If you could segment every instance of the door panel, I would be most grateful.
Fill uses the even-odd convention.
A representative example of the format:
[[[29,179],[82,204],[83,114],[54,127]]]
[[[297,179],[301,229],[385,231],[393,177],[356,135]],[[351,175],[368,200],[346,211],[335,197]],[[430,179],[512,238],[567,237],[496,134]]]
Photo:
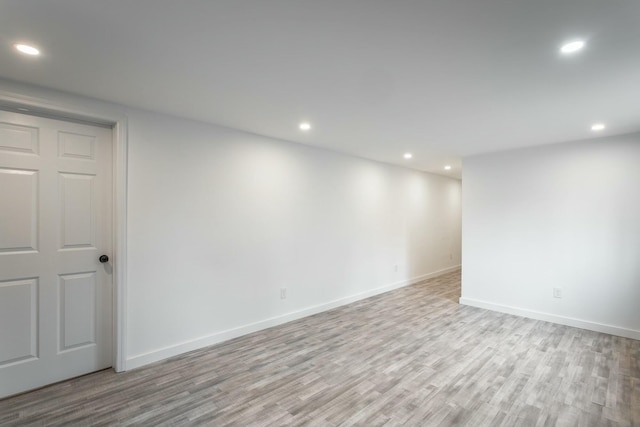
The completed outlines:
[[[84,247],[95,248],[95,226],[94,221],[95,215],[94,208],[96,203],[95,201],[94,182],[95,176],[93,175],[60,173],[59,176],[60,187],[61,249],[83,248]]]
[[[13,363],[37,358],[37,279],[31,278],[0,282],[0,324],[5,325],[14,324],[14,328],[4,328],[0,329],[0,366],[6,366]]]
[[[97,127],[0,111],[0,398],[6,396],[111,366],[112,354],[112,283],[111,268],[98,262],[98,257],[104,253],[111,257],[112,155],[111,130]]]
[[[59,148],[59,156],[63,157],[87,160],[95,160],[95,149],[96,137],[89,135],[82,135],[65,132],[59,132],[58,136]]]
[[[37,250],[37,239],[38,217],[37,213],[38,175],[37,171],[0,168],[0,198],[2,205],[0,213],[0,252],[20,252]]]
[[[59,300],[60,304],[60,342],[59,347],[60,351],[65,351],[76,347],[96,344],[95,340],[96,332],[96,276],[95,272],[85,273],[60,276],[59,288],[60,292]]]
[[[22,126],[10,123],[2,122],[0,125],[0,151],[4,151],[31,154],[38,154],[38,129],[34,127]]]

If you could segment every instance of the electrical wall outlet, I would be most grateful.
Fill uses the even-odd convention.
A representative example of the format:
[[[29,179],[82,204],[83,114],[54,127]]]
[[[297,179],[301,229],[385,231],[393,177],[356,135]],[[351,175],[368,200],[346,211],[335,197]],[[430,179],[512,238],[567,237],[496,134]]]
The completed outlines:
[[[556,298],[562,298],[562,288],[553,288],[553,297]]]
[[[399,268],[400,267],[396,264],[395,266],[394,264],[394,272],[398,272]]]
[[[282,299],[286,299],[287,297],[287,289],[286,287],[282,287],[280,290],[280,298]]]

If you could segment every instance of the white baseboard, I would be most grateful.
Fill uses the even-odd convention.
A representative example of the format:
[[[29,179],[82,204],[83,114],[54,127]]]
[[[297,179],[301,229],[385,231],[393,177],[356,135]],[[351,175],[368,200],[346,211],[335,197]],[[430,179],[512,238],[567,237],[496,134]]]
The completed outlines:
[[[475,299],[465,298],[459,298],[459,304],[466,305],[514,315],[569,326],[633,339],[640,340],[640,331],[588,321],[553,314],[515,307],[508,306]]]
[[[126,370],[132,369],[184,353],[219,343],[251,333],[312,315],[367,298],[407,286],[460,269],[460,265],[451,267],[397,282],[353,295],[278,316],[219,332],[203,337],[187,341],[150,352],[133,356],[126,360]]]

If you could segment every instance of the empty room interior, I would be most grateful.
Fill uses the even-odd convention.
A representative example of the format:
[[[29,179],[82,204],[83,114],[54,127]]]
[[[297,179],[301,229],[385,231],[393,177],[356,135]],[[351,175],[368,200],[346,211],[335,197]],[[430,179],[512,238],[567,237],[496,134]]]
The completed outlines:
[[[566,0],[397,0],[182,0],[0,0],[0,425],[339,426],[640,426],[640,1]]]

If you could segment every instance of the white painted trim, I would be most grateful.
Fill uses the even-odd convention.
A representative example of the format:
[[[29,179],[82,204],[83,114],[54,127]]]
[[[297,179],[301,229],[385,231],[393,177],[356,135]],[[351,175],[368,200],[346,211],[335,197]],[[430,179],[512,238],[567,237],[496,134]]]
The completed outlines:
[[[127,173],[128,129],[127,116],[107,104],[98,101],[82,100],[76,96],[8,81],[0,79],[0,104],[6,107],[26,107],[35,112],[43,113],[59,119],[81,120],[87,122],[112,126],[114,142],[113,186],[113,257],[114,261],[113,292],[113,310],[114,332],[113,343],[114,350],[112,366],[118,372],[126,370],[126,286],[127,208]]]
[[[128,126],[126,117],[116,123],[113,128],[114,144],[114,183],[113,206],[113,217],[114,285],[114,293],[113,297],[114,305],[114,360],[113,367],[116,372],[126,371],[127,295],[126,291],[127,277],[127,189],[128,153]]]
[[[452,267],[397,282],[353,295],[278,316],[223,331],[210,335],[198,338],[146,353],[133,356],[126,361],[127,368],[132,369],[191,351],[216,344],[248,334],[336,308],[357,301],[410,285],[460,269],[460,265]]]
[[[523,317],[584,329],[633,339],[640,340],[640,331],[573,318],[521,308],[508,306],[475,299],[461,297],[459,300],[460,304]]]

